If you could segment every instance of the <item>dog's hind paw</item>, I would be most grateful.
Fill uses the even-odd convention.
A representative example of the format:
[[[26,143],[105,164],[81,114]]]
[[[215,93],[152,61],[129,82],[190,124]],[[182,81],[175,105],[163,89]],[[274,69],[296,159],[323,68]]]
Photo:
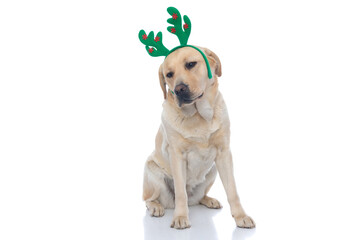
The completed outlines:
[[[152,217],[162,217],[165,213],[164,207],[159,203],[150,201],[146,203],[146,206],[149,212]]]
[[[217,199],[206,196],[205,196],[200,200],[200,204],[201,204],[209,208],[216,209],[222,208],[222,206],[218,200]]]

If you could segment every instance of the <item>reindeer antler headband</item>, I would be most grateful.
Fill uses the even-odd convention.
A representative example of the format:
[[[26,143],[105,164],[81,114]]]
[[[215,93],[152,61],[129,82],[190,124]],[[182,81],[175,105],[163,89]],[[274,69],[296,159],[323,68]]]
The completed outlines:
[[[210,67],[208,60],[206,56],[200,49],[196,47],[191,45],[187,45],[188,40],[191,32],[191,22],[188,16],[184,15],[184,25],[182,25],[182,21],[180,12],[174,7],[168,7],[167,12],[172,16],[166,21],[174,26],[168,26],[167,30],[171,33],[176,35],[180,41],[180,45],[170,50],[165,47],[162,42],[162,33],[161,31],[157,33],[156,37],[154,37],[154,32],[152,31],[147,35],[144,30],[139,30],[139,40],[147,47],[145,47],[150,56],[155,57],[161,56],[165,56],[165,58],[170,54],[176,50],[183,47],[191,47],[195,49],[200,52],[204,59],[206,64],[209,79],[211,79],[212,75]]]

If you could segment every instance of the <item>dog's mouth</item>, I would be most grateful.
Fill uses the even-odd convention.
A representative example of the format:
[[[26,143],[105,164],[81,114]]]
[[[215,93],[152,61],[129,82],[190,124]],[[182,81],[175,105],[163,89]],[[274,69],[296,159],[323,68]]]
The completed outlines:
[[[179,98],[178,96],[178,100],[179,106],[180,107],[184,104],[190,104],[196,101],[196,100],[201,98],[204,94],[205,93],[201,93],[201,94],[194,98]]]
[[[195,100],[201,98],[204,94],[205,93],[201,93],[198,97],[195,98]]]

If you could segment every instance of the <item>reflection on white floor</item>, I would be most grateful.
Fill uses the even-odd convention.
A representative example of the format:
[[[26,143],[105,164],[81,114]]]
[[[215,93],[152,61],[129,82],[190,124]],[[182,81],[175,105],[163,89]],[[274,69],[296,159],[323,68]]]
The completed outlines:
[[[203,206],[200,205],[196,206],[189,207],[189,216],[191,224],[191,228],[183,230],[177,230],[169,227],[173,216],[173,209],[167,209],[165,215],[159,218],[151,217],[147,211],[143,219],[144,231],[144,239],[149,240],[158,239],[156,240],[183,239],[204,239],[208,240],[227,239],[238,239],[243,240],[247,239],[255,233],[256,229],[243,229],[237,228],[233,219],[230,214],[229,209],[209,209]]]

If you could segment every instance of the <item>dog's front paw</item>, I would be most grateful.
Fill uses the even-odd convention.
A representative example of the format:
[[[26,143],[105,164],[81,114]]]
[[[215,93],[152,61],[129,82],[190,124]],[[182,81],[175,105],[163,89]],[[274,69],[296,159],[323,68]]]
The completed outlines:
[[[250,217],[249,216],[246,216],[242,217],[235,217],[235,219],[237,227],[244,228],[255,228],[255,224],[254,220]]]
[[[177,216],[175,217],[174,218],[172,222],[171,227],[172,228],[181,229],[190,228],[191,225],[190,224],[189,220],[187,216]]]

